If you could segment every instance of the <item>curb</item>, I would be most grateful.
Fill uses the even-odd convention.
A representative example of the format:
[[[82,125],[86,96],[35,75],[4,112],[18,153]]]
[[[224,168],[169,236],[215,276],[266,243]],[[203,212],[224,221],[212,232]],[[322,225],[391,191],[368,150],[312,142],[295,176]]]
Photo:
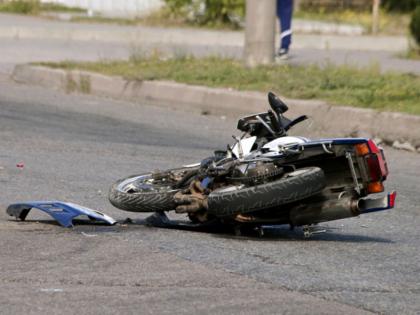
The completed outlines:
[[[30,65],[17,65],[14,70],[12,77],[16,82],[57,89],[70,93],[74,92],[125,100],[137,103],[145,103],[179,110],[190,111],[204,114],[223,115],[234,117],[264,111],[267,103],[266,94],[258,92],[242,92],[229,89],[217,88],[210,88],[165,81],[141,81],[127,80],[121,77],[107,76],[90,72],[75,70],[70,71]],[[322,136],[331,137],[362,136],[380,139],[387,144],[410,144],[410,151],[420,151],[420,117],[396,112],[380,112],[369,109],[364,109],[342,106],[332,106],[322,101],[286,99],[290,109],[288,113],[292,117],[305,114],[312,117],[317,129],[313,131]]]

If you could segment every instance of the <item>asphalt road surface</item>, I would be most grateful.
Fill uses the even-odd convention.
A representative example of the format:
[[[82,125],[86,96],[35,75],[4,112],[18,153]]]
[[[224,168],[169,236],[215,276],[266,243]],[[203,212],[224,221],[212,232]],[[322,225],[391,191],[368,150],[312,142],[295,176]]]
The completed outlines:
[[[290,232],[286,227],[262,238],[156,229],[138,223],[113,227],[81,224],[69,229],[60,227],[46,215],[33,210],[26,222],[15,221],[4,212],[8,204],[18,201],[55,199],[74,202],[103,211],[121,221],[129,217],[140,222],[146,215],[119,211],[107,202],[107,188],[117,179],[134,173],[177,166],[197,161],[209,155],[213,149],[224,148],[235,131],[235,121],[212,116],[202,116],[139,104],[134,104],[86,96],[66,95],[60,92],[14,84],[3,77],[0,81],[0,303],[1,314],[113,314],[117,313],[134,314],[229,314],[233,313],[250,314],[420,314],[420,193],[420,155],[386,149],[391,174],[386,188],[398,190],[397,205],[395,210],[324,224],[330,231],[305,240],[300,231]],[[15,167],[23,162],[24,168]]]

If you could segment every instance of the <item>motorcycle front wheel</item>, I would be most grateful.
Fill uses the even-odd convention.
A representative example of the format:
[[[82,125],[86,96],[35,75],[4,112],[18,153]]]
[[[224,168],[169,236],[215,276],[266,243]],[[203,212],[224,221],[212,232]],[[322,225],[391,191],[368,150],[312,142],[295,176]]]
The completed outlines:
[[[196,170],[193,168],[181,168],[177,169],[171,169],[163,172],[155,173],[148,173],[137,175],[133,175],[118,181],[111,186],[108,197],[112,205],[122,210],[134,212],[145,212],[168,211],[173,210],[177,207],[173,200],[174,195],[184,187],[177,187],[178,181],[173,179],[177,177],[180,178],[184,177],[187,173],[192,173]]]

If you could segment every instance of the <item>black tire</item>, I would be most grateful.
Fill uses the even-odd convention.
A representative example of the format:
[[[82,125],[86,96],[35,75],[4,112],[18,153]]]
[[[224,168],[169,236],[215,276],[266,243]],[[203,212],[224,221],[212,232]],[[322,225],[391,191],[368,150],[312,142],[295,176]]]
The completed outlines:
[[[319,193],[325,188],[326,184],[324,173],[319,167],[302,168],[287,174],[280,179],[259,185],[248,187],[234,187],[216,190],[211,193],[208,198],[209,213],[220,217],[248,213],[268,208],[279,206],[307,198]]]
[[[146,174],[134,175],[128,177],[120,180],[111,186],[109,193],[108,198],[112,205],[120,209],[133,212],[150,212],[174,210],[177,207],[173,200],[174,195],[181,189],[171,188],[173,187],[161,188],[156,191],[144,191],[130,192],[124,190],[124,182],[129,182],[134,180],[139,177],[151,176],[151,172]],[[168,170],[170,171],[180,171],[191,170],[191,168],[182,168],[178,169]]]

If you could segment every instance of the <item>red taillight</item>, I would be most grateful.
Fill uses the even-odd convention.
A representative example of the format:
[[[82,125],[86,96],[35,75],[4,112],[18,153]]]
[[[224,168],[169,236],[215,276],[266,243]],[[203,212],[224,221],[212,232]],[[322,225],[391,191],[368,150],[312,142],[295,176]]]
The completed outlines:
[[[369,193],[379,193],[384,191],[384,187],[381,181],[376,181],[378,182],[373,182],[369,183],[367,189]]]
[[[380,151],[379,149],[373,140],[369,139],[367,143],[371,153],[379,153]]]
[[[385,180],[388,174],[388,170],[386,161],[383,154],[383,150],[377,146],[373,140],[369,139],[366,143],[362,143],[355,146],[355,151],[359,156],[363,156],[366,162],[368,168],[369,178],[369,183],[381,182]],[[377,190],[376,188],[372,190]]]
[[[373,140],[369,139],[368,141],[368,145],[369,149],[372,154],[376,155],[377,159],[377,163],[378,163],[382,180],[385,180],[389,172],[388,169],[387,165],[383,152],[383,150],[377,146]]]
[[[389,172],[386,160],[382,149],[380,149],[379,158],[379,159],[381,170],[384,180],[386,179],[389,173]]]
[[[378,156],[375,154],[370,154],[365,157],[366,163],[367,163],[370,177],[370,179],[372,182],[376,182],[382,179],[382,173],[380,167]]]
[[[393,191],[392,193],[388,195],[388,206],[391,208],[393,208],[395,204],[396,195],[396,191]]]

